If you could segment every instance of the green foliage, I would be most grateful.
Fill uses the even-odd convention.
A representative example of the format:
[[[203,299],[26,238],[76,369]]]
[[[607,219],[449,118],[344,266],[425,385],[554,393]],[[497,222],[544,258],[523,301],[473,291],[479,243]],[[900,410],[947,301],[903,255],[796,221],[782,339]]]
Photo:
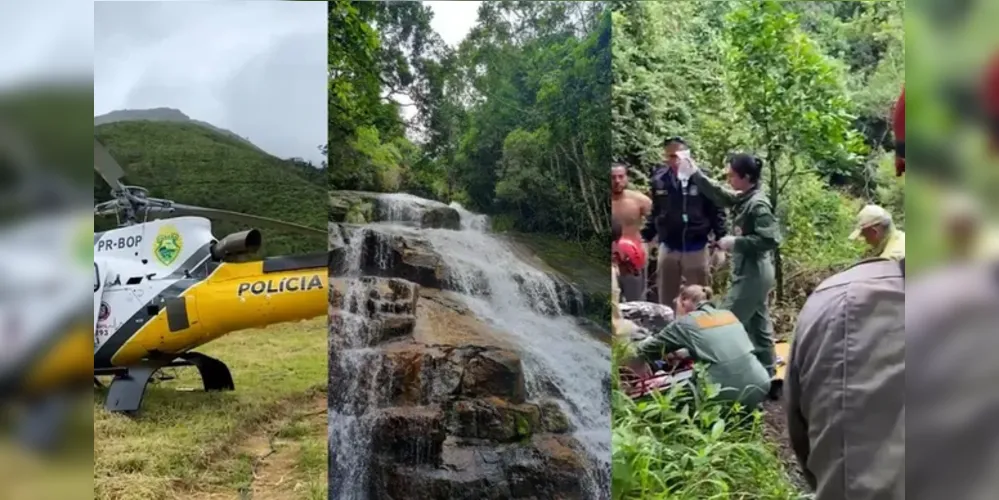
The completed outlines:
[[[614,158],[645,170],[661,161],[663,139],[672,135],[682,135],[691,145],[697,158],[712,164],[722,164],[727,153],[746,142],[748,133],[739,115],[731,112],[735,105],[725,78],[725,62],[719,20],[728,7],[722,2],[642,2],[627,5],[625,9],[614,13],[613,98]]]
[[[647,499],[686,499],[723,498],[788,500],[800,498],[800,494],[789,478],[775,450],[763,440],[762,416],[758,411],[746,416],[731,412],[732,406],[713,401],[719,387],[709,383],[703,370],[699,369],[694,386],[683,384],[675,386],[665,393],[656,393],[635,402],[618,388],[619,382],[615,375],[612,393],[613,416],[612,423],[612,490],[614,500]],[[619,344],[615,346],[613,374],[626,356],[626,348]]]
[[[607,168],[610,156],[610,135],[607,123],[610,94],[610,16],[592,12],[576,19],[571,14],[580,7],[567,2],[535,3],[486,3],[480,12],[478,24],[459,48],[459,61],[463,69],[464,86],[475,104],[466,108],[462,121],[467,127],[458,139],[453,162],[448,168],[456,190],[462,190],[470,208],[495,215],[504,214],[515,230],[556,234],[578,240],[593,238],[609,230],[609,208],[602,195],[608,188]]]
[[[458,48],[448,47],[430,27],[431,9],[417,2],[330,5],[345,28],[376,35],[377,39],[362,45],[337,47],[338,67],[355,69],[335,71],[334,100],[341,103],[329,117],[342,132],[329,141],[332,188],[383,191],[405,191],[447,202],[458,201],[470,209],[496,216],[512,230],[548,233],[575,240],[590,240],[609,231],[609,207],[602,194],[609,188],[610,131],[607,121],[610,103],[610,18],[599,5],[568,2],[492,2],[482,5],[476,25]],[[367,100],[361,107],[343,88],[363,96],[381,96],[377,103]],[[415,117],[403,122],[400,102],[415,107]]]
[[[647,185],[646,171],[661,161],[662,139],[673,134],[686,138],[700,164],[717,174],[731,152],[749,150],[768,161],[764,178],[773,204],[784,218],[785,242],[780,252],[792,252],[792,263],[778,263],[782,291],[783,276],[799,274],[799,264],[824,269],[833,261],[854,259],[855,252],[839,240],[827,252],[795,245],[829,243],[834,237],[816,240],[813,229],[828,223],[831,216],[815,207],[831,208],[832,196],[849,204],[847,208],[834,210],[837,228],[848,222],[857,203],[847,200],[850,195],[881,203],[901,215],[901,188],[886,172],[884,147],[891,146],[887,119],[904,77],[900,3],[782,2],[769,0],[725,2],[648,2],[615,4],[614,23],[613,156],[632,165],[632,186],[643,190]],[[821,189],[838,189],[824,201],[815,198]],[[796,202],[804,198],[814,202],[811,206]]]
[[[906,216],[905,201],[905,177],[896,177],[894,158],[894,154],[884,154],[875,161],[876,174],[874,178],[875,192],[873,197],[876,202],[887,209],[893,214],[895,223],[901,228],[905,227]]]
[[[93,146],[84,130],[92,125],[84,118],[93,106],[91,84],[82,82],[78,85],[69,85],[54,83],[50,85],[31,85],[6,89],[0,97],[0,114],[3,118],[3,137],[5,144],[0,147],[0,175],[8,188],[13,180],[11,176],[13,165],[42,168],[42,175],[55,174],[77,185],[86,186],[86,169],[82,164],[88,156]],[[20,140],[31,146],[21,151],[12,146]],[[4,213],[0,217],[14,214]]]
[[[313,168],[271,156],[237,138],[192,123],[140,121],[131,121],[101,125],[95,129],[95,134],[126,172],[126,183],[148,188],[151,196],[169,199],[181,203],[241,212],[274,218],[321,229],[327,225],[326,187]],[[264,236],[264,255],[275,255],[323,251],[327,248],[326,238],[320,236],[312,237],[276,230],[262,229]],[[213,222],[213,231],[217,237],[246,228],[235,224]],[[115,221],[95,217],[95,231],[106,230],[115,227]],[[95,176],[95,186],[102,186],[102,193],[95,192],[95,201],[107,199],[108,193],[104,182]]]
[[[861,137],[852,127],[853,120],[844,82],[845,78],[842,65],[822,52],[817,44],[799,26],[797,17],[777,0],[743,3],[729,14],[726,24],[727,58],[730,72],[728,82],[740,107],[751,120],[756,144],[750,145],[763,150],[772,167],[778,163],[785,151],[808,158],[810,164],[820,164],[819,171],[826,175],[842,173],[841,169],[858,166],[857,155],[866,152]],[[780,189],[779,179],[773,178],[771,182],[771,201],[776,202]]]
[[[768,160],[763,182],[768,185],[784,234],[779,270],[789,284],[783,299],[771,311],[779,335],[790,333],[804,299],[827,276],[862,257],[862,245],[848,240],[857,211],[863,203],[881,203],[904,225],[904,182],[894,178],[888,117],[905,77],[901,2],[736,1],[728,2],[613,2],[613,159],[631,164],[631,185],[647,190],[647,172],[661,160],[663,138],[677,134],[687,139],[699,164],[715,177],[721,177],[726,157],[734,151],[750,151]],[[799,496],[780,460],[761,435],[759,419],[744,427],[732,426],[718,406],[702,402],[711,390],[704,387],[693,401],[675,392],[634,403],[618,391],[616,379],[613,406],[615,499],[795,498]],[[713,287],[723,292],[729,279],[728,272],[715,272]],[[615,353],[615,375],[621,353]]]
[[[398,186],[402,176],[399,165],[402,150],[408,151],[407,147],[398,143],[396,138],[402,139],[403,128],[398,115],[398,106],[381,100],[382,81],[386,74],[396,74],[395,68],[386,66],[387,62],[378,33],[372,26],[379,11],[379,3],[338,0],[329,2],[329,56],[330,74],[329,105],[329,142],[326,149],[329,163],[329,182],[334,186],[348,186],[363,190],[377,190],[386,181],[390,187]]]
[[[783,246],[787,266],[792,269],[811,268],[824,269],[843,265],[857,260],[862,255],[862,249],[858,243],[852,242],[847,238],[854,228],[856,214],[860,209],[860,202],[834,190],[813,176],[800,176],[791,180],[787,190],[795,195],[787,197],[779,212],[786,236]]]

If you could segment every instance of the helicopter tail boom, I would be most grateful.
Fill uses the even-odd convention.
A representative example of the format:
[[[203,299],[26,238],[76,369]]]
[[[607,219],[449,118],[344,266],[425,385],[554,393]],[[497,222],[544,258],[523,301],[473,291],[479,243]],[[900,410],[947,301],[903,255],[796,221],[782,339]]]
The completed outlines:
[[[72,382],[87,381],[93,374],[93,343],[91,334],[86,328],[86,323],[78,323],[71,327],[68,331],[61,335],[57,339],[35,362],[31,363],[30,369],[25,374],[20,388],[23,394],[34,395],[53,390]]]
[[[195,292],[206,330],[214,337],[230,331],[313,318],[326,314],[328,309],[328,272],[326,267],[266,273],[262,262],[225,265],[231,273],[217,273],[215,278],[209,280],[205,288]]]
[[[266,272],[266,260],[242,263],[221,263],[208,279],[194,286],[182,295],[165,303],[164,309],[147,323],[114,354],[110,361],[113,366],[129,366],[157,353],[183,353],[231,332],[251,328],[258,328],[280,323],[309,319],[328,314],[328,271],[325,263],[320,267],[298,267],[278,272]]]

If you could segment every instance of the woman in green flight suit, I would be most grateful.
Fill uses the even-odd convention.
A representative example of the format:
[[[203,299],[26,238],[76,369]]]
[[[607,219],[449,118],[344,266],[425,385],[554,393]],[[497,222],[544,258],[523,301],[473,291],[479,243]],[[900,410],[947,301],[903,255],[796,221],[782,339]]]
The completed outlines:
[[[781,242],[780,230],[770,203],[759,186],[764,162],[751,154],[735,154],[730,157],[727,166],[727,178],[730,189],[704,175],[689,156],[681,164],[678,173],[681,178],[686,177],[717,205],[731,209],[733,220],[733,235],[726,236],[717,242],[719,248],[732,254],[732,271],[730,288],[720,308],[732,311],[744,326],[754,346],[754,353],[772,377],[776,372],[776,353],[774,349],[773,329],[769,314],[767,299],[775,284],[775,271],[772,254]]]

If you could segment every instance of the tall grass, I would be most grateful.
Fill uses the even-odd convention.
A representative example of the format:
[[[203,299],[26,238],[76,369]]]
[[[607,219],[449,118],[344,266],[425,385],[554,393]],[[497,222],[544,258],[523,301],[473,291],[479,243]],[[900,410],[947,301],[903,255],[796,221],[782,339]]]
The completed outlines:
[[[707,383],[704,372],[699,369],[695,385],[677,386],[664,393],[658,393],[635,402],[620,390],[617,367],[627,353],[623,346],[615,346],[612,396],[613,468],[613,498],[617,500],[640,499],[644,500],[685,499],[795,500],[806,497],[792,483],[774,447],[764,441],[762,414],[758,411],[739,417],[732,416],[731,407],[712,401],[719,387]]]

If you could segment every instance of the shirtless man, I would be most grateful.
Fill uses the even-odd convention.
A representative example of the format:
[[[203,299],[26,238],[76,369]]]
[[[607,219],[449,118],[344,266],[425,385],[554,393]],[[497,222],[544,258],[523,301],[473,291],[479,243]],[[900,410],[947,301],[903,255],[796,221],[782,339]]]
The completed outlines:
[[[627,166],[616,162],[611,168],[612,202],[612,216],[615,222],[620,225],[622,232],[622,238],[632,239],[640,248],[645,248],[641,235],[641,230],[645,223],[645,218],[651,213],[652,202],[649,197],[636,191],[627,189],[628,180],[627,173]],[[645,301],[646,283],[646,270],[644,266],[637,274],[622,274],[617,278],[624,302]]]

